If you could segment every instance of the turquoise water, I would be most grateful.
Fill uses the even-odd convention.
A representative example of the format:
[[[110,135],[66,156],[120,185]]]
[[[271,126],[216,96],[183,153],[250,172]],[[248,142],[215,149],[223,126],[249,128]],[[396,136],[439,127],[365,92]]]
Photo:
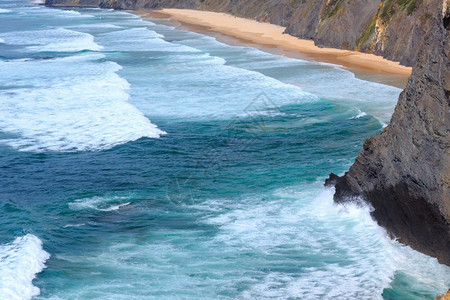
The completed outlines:
[[[248,47],[225,45],[212,37],[175,28],[164,20],[144,20],[130,13],[95,9],[72,10],[52,9],[16,1],[0,0],[0,279],[0,299],[201,299],[431,299],[450,285],[450,270],[435,260],[389,239],[384,231],[371,220],[369,207],[352,205],[336,206],[332,200],[333,191],[322,186],[329,172],[341,173],[348,169],[367,137],[377,134],[389,120],[400,91],[393,87],[356,79],[353,74],[336,66],[281,57]]]

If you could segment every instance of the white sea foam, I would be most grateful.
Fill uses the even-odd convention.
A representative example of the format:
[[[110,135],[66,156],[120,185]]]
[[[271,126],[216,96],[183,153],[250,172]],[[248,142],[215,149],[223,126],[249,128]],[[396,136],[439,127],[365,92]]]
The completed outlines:
[[[144,27],[140,27],[142,28],[134,28],[122,30],[114,31],[109,33],[103,34],[100,36],[104,36],[116,41],[119,39],[119,40],[123,40],[124,39],[128,41],[138,41],[147,39],[160,38],[164,37],[164,36],[155,32]]]
[[[63,228],[78,227],[84,226],[86,224],[84,223],[81,223],[77,224],[67,224],[63,226]]]
[[[181,68],[186,68],[187,66],[198,67],[199,65],[207,67],[217,65],[226,65],[226,60],[222,58],[217,56],[213,56],[208,53],[194,54],[191,53],[187,54],[177,54],[171,55],[170,59],[173,64],[175,68],[179,64]]]
[[[28,234],[24,236],[16,238],[12,243],[0,245],[0,294],[2,299],[15,300],[30,299],[40,293],[39,288],[33,286],[32,282],[37,273],[41,272],[45,266],[45,262],[50,256],[47,252],[43,250],[41,240],[32,234]]]
[[[123,27],[117,25],[106,23],[93,23],[91,24],[79,24],[75,25],[65,26],[65,28],[79,28],[84,29],[88,28],[99,29],[122,29]]]
[[[148,97],[145,102],[138,101],[134,104],[144,112],[151,112],[155,115],[177,118],[217,119],[235,117],[248,117],[254,113],[263,114],[268,112],[273,115],[273,109],[278,110],[281,106],[291,104],[303,104],[318,101],[318,97],[310,93],[305,92],[297,86],[285,83],[273,78],[254,71],[238,68],[224,64],[223,58],[203,54],[194,54],[184,62],[176,59],[174,63],[166,66],[157,76],[152,77],[152,88],[141,87],[141,92]],[[158,101],[161,94],[172,101]]]
[[[242,52],[244,52],[246,57],[239,57],[235,62],[236,65],[242,68],[253,70],[262,71],[267,69],[286,68],[301,68],[309,65],[312,63],[302,60],[289,58],[287,57],[270,54],[254,48],[240,47],[242,48],[237,48]]]
[[[2,43],[6,43],[5,42],[4,40],[0,38],[0,44]]]
[[[64,14],[64,17],[73,16],[73,17],[82,18],[93,18],[94,16],[89,14],[83,13],[81,13],[77,11],[65,9],[64,10],[60,10],[60,13]]]
[[[142,20],[142,18],[138,15],[137,14],[124,11],[120,11],[112,9],[102,9],[98,12],[101,12],[102,14],[114,16],[115,18],[124,16],[128,19],[135,20],[137,19]],[[143,22],[147,22],[148,23],[147,21],[143,21]]]
[[[29,5],[25,6],[21,6],[16,9],[20,15],[38,16],[48,19],[57,19],[61,20],[61,18],[68,19],[68,18],[73,19],[80,19],[93,18],[93,15],[87,14],[83,11],[83,13],[78,12],[73,10],[65,9],[58,9],[46,7],[42,5]],[[29,3],[38,4],[42,4],[40,0],[35,0]],[[44,1],[46,0],[41,0]]]
[[[132,202],[128,201],[124,202],[124,200],[129,200],[129,197],[125,197],[113,196],[109,197],[105,196],[106,197],[96,197],[80,199],[74,201],[68,204],[69,208],[73,210],[95,210],[108,212],[118,210],[122,207],[127,206]]]
[[[1,91],[2,103],[0,110],[0,130],[18,134],[20,138],[4,140],[0,141],[21,151],[83,151],[107,149],[143,137],[157,138],[164,133],[148,120],[143,114],[127,101],[129,95],[125,92],[129,87],[129,83],[115,73],[122,68],[117,64],[109,61],[101,62],[96,61],[104,56],[100,54],[86,54],[77,56],[57,59],[7,62],[0,62],[0,72],[9,76],[0,78],[0,83],[15,82],[18,88]],[[32,84],[33,88],[21,88],[22,85],[28,86]]]
[[[297,72],[291,71],[293,75],[285,79],[284,81],[300,86],[305,90],[326,99],[344,106],[349,106],[356,107],[360,110],[380,120],[380,123],[388,123],[398,99],[401,89],[373,82],[366,81],[356,78],[353,73],[338,67],[330,67],[322,64],[310,63],[305,67],[303,72]]]
[[[444,290],[450,282],[449,268],[437,263],[436,259],[431,258],[389,239],[385,231],[372,220],[369,207],[350,204],[345,206],[333,204],[333,190],[319,191],[315,188],[302,188],[295,193],[289,190],[280,190],[275,193],[275,200],[263,201],[253,198],[242,201],[238,206],[222,201],[225,213],[204,220],[219,229],[219,233],[215,238],[217,244],[224,244],[228,250],[233,249],[240,252],[255,252],[278,258],[275,270],[265,275],[264,279],[255,284],[248,290],[242,293],[242,298],[255,299],[281,298],[322,299],[382,299],[382,291],[389,286],[396,272],[402,272],[428,284],[437,290]],[[281,272],[276,269],[294,264],[298,266],[298,273],[292,276],[288,273]],[[284,255],[286,251],[291,254],[298,253],[298,259],[294,262]],[[218,202],[214,201],[210,204],[216,207]]]
[[[31,45],[25,48],[27,51],[38,52],[48,51],[59,52],[73,52],[87,50],[97,51],[102,49],[102,47],[94,42],[94,37],[89,34],[70,30],[62,28],[56,28],[58,29],[29,31],[23,31],[3,33],[0,36],[4,40],[6,44],[17,45]]]
[[[203,51],[214,53],[218,48],[222,51],[226,50],[228,65],[257,72],[277,79],[286,84],[291,84],[300,87],[305,91],[343,106],[356,107],[362,111],[373,116],[379,120],[382,125],[388,122],[392,114],[401,89],[373,82],[369,82],[356,78],[353,73],[333,64],[312,62],[270,54],[254,48],[229,46],[219,42],[212,38],[196,34],[188,33],[193,39],[184,39],[181,43],[193,47],[197,47]]]
[[[353,117],[349,118],[352,119],[357,119],[361,118],[365,116],[366,116],[368,115],[364,112],[358,109],[357,110],[357,115]]]
[[[8,9],[4,9],[0,8],[0,13],[8,13],[12,11]]]
[[[97,266],[112,268],[117,279],[107,283],[101,278],[76,296],[86,297],[94,290],[104,294],[106,298],[117,299],[131,291],[137,298],[144,297],[135,288],[145,282],[147,289],[141,293],[152,292],[159,295],[171,295],[183,293],[186,298],[196,298],[200,294],[207,298],[218,298],[217,293],[230,294],[232,298],[251,299],[381,299],[383,290],[389,287],[396,273],[402,272],[427,287],[425,291],[445,291],[450,281],[448,267],[438,264],[436,260],[419,253],[388,238],[385,232],[370,218],[370,207],[351,204],[344,206],[334,204],[332,198],[333,192],[314,184],[277,190],[269,195],[251,195],[243,199],[216,199],[193,204],[188,209],[196,212],[195,224],[206,224],[212,227],[215,235],[206,236],[195,227],[165,226],[158,227],[148,239],[131,237],[105,242],[105,246],[89,257],[58,255],[59,258],[97,270]],[[71,209],[98,210],[129,201],[126,197],[94,197],[71,202]],[[136,285],[128,285],[120,280],[122,274],[128,272],[139,274],[132,278]],[[155,278],[149,282],[148,277]]]
[[[104,46],[106,50],[111,49],[111,50],[128,51],[150,51],[173,52],[200,52],[199,50],[192,47],[171,43],[162,39],[164,36],[146,28],[143,27],[139,28],[135,28],[111,32],[99,35],[96,39],[100,44]]]
[[[69,14],[79,16],[81,15],[81,13],[77,11],[71,10],[64,10],[62,11],[66,14]]]
[[[94,16],[89,14],[83,13],[81,13],[77,11],[66,9],[50,9],[47,11],[40,11],[40,13],[42,13],[46,14],[50,17],[76,18],[79,19],[89,18],[93,18]]]
[[[138,17],[134,18],[130,18],[130,16],[129,15],[125,15],[125,18],[119,18],[112,22],[116,25],[130,27],[142,27],[147,26],[152,23],[145,21]],[[116,12],[114,11],[115,12],[110,12],[116,16]],[[125,13],[123,14],[129,14],[127,13],[123,12]]]

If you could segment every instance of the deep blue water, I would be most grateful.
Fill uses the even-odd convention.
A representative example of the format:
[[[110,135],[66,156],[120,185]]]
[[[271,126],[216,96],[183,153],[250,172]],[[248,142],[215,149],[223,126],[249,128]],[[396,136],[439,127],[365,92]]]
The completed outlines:
[[[322,186],[329,172],[341,173],[348,169],[366,138],[379,133],[388,121],[400,92],[397,88],[357,79],[353,74],[336,66],[281,57],[248,47],[225,45],[212,37],[176,28],[164,20],[144,20],[130,13],[95,9],[72,10],[52,9],[23,2],[0,0],[0,299],[7,299],[175,299],[295,298],[304,299],[431,299],[450,285],[450,270],[435,260],[389,239],[369,216],[370,207],[334,206],[332,199],[333,191]]]

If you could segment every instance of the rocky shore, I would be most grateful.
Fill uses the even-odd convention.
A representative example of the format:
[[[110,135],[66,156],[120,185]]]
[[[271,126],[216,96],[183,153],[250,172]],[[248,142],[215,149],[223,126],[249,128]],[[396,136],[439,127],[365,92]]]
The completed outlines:
[[[418,58],[417,65],[413,70],[406,89],[401,94],[390,123],[381,134],[365,141],[362,151],[349,171],[342,177],[331,174],[326,184],[335,185],[336,191],[334,198],[336,202],[350,201],[360,197],[370,203],[374,209],[372,214],[379,224],[400,241],[424,253],[438,258],[439,262],[450,265],[450,158],[449,154],[450,138],[450,85],[449,8],[444,6],[444,10],[440,9],[434,14],[438,16],[428,30]]]

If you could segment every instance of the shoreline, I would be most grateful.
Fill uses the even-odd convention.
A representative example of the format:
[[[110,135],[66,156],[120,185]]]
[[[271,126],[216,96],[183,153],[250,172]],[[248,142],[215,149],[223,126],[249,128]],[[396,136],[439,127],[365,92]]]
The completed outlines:
[[[183,9],[164,9],[150,11],[129,11],[144,17],[155,19],[168,19],[179,23],[181,27],[196,32],[214,34],[217,39],[228,44],[244,44],[274,54],[300,59],[334,64],[352,72],[359,78],[393,86],[404,89],[413,68],[403,66],[396,62],[391,61],[375,55],[354,51],[329,48],[320,48],[314,45],[314,41],[300,39],[284,33],[285,27],[238,17],[223,13]]]

